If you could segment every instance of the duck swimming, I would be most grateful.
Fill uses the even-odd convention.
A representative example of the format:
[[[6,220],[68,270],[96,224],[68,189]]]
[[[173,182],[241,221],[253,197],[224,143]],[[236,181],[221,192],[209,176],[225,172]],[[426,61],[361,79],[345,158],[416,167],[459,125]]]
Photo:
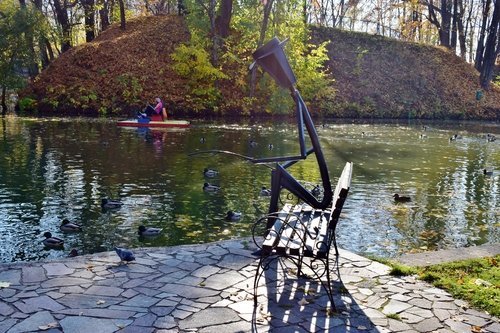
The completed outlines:
[[[43,234],[45,238],[42,242],[47,247],[56,248],[60,248],[64,246],[64,241],[61,239],[57,237],[53,237],[51,233],[50,232],[46,232]]]
[[[412,199],[408,196],[401,196],[398,194],[394,194],[394,196],[393,196],[395,201],[398,202],[410,202],[411,200]]]
[[[220,190],[220,187],[216,185],[213,185],[209,183],[204,183],[203,190],[209,192],[215,192]]]
[[[148,227],[143,226],[145,225],[141,225],[138,229],[138,234],[141,236],[155,236],[159,235],[162,231],[162,228]]]
[[[61,224],[60,226],[60,230],[64,232],[75,232],[82,231],[82,227],[79,225],[75,223],[71,223],[69,220],[65,219],[64,219]]]
[[[210,178],[212,178],[218,175],[219,172],[218,171],[213,169],[205,168],[204,171],[204,176]]]
[[[240,212],[238,212],[228,211],[226,216],[226,220],[233,221],[237,221],[241,219],[242,215]]]
[[[271,196],[271,190],[266,188],[264,185],[261,189],[260,194],[260,196]]]
[[[493,171],[490,171],[486,169],[483,169],[483,174],[486,175],[490,176],[493,175]]]
[[[120,208],[123,204],[123,203],[117,200],[109,199],[102,199],[101,204],[102,208],[107,209],[116,209]]]

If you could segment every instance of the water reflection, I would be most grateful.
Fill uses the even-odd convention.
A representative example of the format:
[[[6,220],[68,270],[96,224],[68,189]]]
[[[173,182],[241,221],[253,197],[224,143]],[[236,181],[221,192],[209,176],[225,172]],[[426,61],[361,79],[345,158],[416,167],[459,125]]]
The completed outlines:
[[[160,246],[204,242],[249,235],[251,223],[266,212],[269,198],[258,195],[262,186],[270,187],[270,170],[227,155],[206,155],[187,157],[192,151],[213,149],[228,150],[252,157],[265,157],[296,154],[298,150],[296,130],[293,123],[273,122],[245,123],[196,123],[188,130],[171,130],[129,129],[116,127],[112,122],[82,119],[31,119],[8,118],[0,120],[0,230],[3,242],[0,252],[1,262],[25,261],[66,256],[72,248],[77,248],[81,254],[109,250],[114,246]],[[326,123],[317,128],[333,181],[337,180],[345,161],[355,162],[351,193],[346,203],[338,229],[338,241],[341,246],[353,251],[389,256],[402,252],[499,242],[500,174],[500,141],[488,142],[485,133],[500,134],[497,124],[428,124],[425,131],[421,124],[348,124]],[[292,166],[291,171],[295,177],[308,183],[310,189],[320,182],[315,160],[309,159]],[[45,230],[65,240],[65,248],[61,251],[44,249],[42,242]],[[221,187],[220,191],[211,193],[203,192],[204,168],[216,168],[220,173],[208,181]],[[63,218],[82,225],[85,231],[66,235],[58,229]],[[164,228],[158,237],[138,237],[137,229],[140,224]],[[100,203],[104,197],[121,199],[123,206],[115,211],[102,210]],[[228,221],[224,218],[228,210],[243,212],[241,221]],[[410,203],[394,203],[393,193],[403,193],[412,197]],[[483,168],[495,171],[493,175],[483,175]],[[463,139],[449,140],[453,134],[459,134]]]

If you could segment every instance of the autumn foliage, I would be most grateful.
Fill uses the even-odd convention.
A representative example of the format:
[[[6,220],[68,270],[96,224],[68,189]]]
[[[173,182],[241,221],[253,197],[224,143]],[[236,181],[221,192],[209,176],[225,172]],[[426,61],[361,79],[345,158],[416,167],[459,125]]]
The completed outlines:
[[[50,65],[23,93],[21,98],[32,98],[37,101],[36,108],[42,114],[127,116],[134,113],[157,96],[161,97],[176,116],[197,115],[250,115],[264,112],[262,106],[271,103],[263,93],[250,100],[246,95],[245,80],[248,63],[233,61],[231,66],[221,66],[222,74],[214,82],[214,91],[207,95],[212,99],[209,104],[204,104],[204,94],[196,94],[196,78],[182,76],[183,70],[175,61],[174,50],[184,43],[189,43],[190,35],[182,17],[174,16],[138,17],[127,22],[126,30],[121,30],[118,25],[112,26],[91,42],[74,48],[63,54]],[[312,113],[335,117],[391,118],[468,119],[500,119],[500,90],[495,87],[479,94],[479,74],[474,68],[447,50],[414,43],[403,42],[372,35],[341,31],[328,28],[312,28],[313,41],[319,44],[328,40],[328,55],[330,60],[326,65],[333,81],[327,97],[307,101]],[[190,45],[193,54],[196,46]],[[305,92],[308,87],[298,87]],[[269,78],[259,76],[261,81]],[[190,54],[186,48],[185,56]],[[209,105],[204,111],[204,105]]]

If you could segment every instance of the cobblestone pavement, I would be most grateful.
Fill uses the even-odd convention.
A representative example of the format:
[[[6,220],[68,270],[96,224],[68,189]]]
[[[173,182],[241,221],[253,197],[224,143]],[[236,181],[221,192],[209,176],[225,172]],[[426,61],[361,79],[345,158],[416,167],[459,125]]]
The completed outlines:
[[[253,298],[253,284],[257,260],[251,253],[255,250],[247,239],[200,245],[142,249],[133,250],[137,260],[129,264],[121,264],[115,253],[110,252],[52,261],[0,265],[0,332],[31,332],[35,331],[76,333],[141,332],[309,332],[500,332],[499,320],[469,307],[465,302],[453,299],[449,294],[412,277],[397,278],[388,275],[388,267],[346,251],[341,251],[338,263],[334,270],[336,313],[330,313],[328,298],[317,283],[291,276],[283,277],[281,265],[271,266],[259,281],[258,305],[254,313]],[[293,270],[283,269],[289,273]]]

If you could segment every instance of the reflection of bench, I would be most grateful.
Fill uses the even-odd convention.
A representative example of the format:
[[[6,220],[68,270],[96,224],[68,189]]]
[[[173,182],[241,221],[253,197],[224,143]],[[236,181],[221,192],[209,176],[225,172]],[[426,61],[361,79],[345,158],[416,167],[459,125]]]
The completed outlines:
[[[330,247],[333,242],[335,249],[335,254],[338,256],[335,234],[336,227],[342,208],[350,187],[352,168],[352,163],[347,162],[335,188],[331,208],[326,210],[316,210],[305,204],[293,206],[289,204],[285,205],[280,212],[267,215],[256,222],[253,231],[254,242],[260,249],[261,256],[254,281],[254,304],[257,305],[257,288],[260,277],[269,266],[269,260],[282,257],[292,260],[297,266],[299,277],[302,273],[302,265],[307,266],[326,289],[332,308],[334,307],[329,268],[329,259]],[[267,226],[263,233],[264,237],[263,242],[257,242],[257,236],[263,225]],[[327,279],[326,284],[321,278],[326,274]],[[320,261],[322,266],[318,265]]]

